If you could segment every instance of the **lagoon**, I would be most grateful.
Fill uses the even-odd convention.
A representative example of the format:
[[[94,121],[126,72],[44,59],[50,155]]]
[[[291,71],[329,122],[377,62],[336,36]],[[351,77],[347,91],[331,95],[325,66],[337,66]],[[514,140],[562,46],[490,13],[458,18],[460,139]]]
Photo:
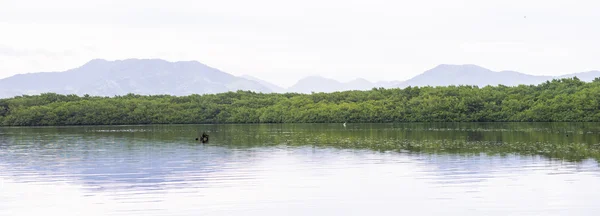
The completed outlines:
[[[414,215],[596,215],[600,208],[595,202],[600,199],[600,123],[418,123],[396,124],[349,124],[345,127],[341,124],[144,125],[128,126],[28,127],[0,127],[0,215],[30,215],[51,214],[74,215],[396,215],[400,213]],[[210,135],[210,142],[202,145],[194,139],[204,131]]]

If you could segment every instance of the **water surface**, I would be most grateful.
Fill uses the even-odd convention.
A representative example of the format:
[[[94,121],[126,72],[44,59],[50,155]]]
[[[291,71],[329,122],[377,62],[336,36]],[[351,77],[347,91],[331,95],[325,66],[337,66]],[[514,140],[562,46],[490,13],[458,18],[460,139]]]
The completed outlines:
[[[600,126],[596,124],[570,123],[536,124],[522,123],[462,123],[458,124],[348,124],[346,128],[339,124],[233,125],[90,126],[74,127],[22,127],[0,128],[0,215],[34,215],[51,214],[74,215],[395,215],[401,214],[418,215],[596,215],[600,210],[600,171],[597,154],[600,141]],[[209,144],[200,144],[193,139],[204,130],[211,136]]]

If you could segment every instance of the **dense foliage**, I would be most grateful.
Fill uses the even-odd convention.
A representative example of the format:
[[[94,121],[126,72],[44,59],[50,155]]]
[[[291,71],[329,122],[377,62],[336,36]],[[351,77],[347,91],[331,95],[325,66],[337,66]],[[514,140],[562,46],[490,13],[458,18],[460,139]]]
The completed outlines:
[[[242,91],[208,95],[173,96],[165,95],[145,96],[132,94],[112,97],[99,97],[55,94],[49,93],[33,96],[22,96],[6,99],[0,99],[0,125],[30,126],[45,125],[78,125],[155,124],[224,123],[293,123],[360,122],[482,122],[505,121],[523,122],[540,121],[544,122],[559,121],[600,121],[600,78],[588,83],[575,78],[549,81],[538,85],[522,85],[514,87],[502,86],[487,86],[409,87],[402,89],[389,89],[377,88],[367,91],[351,91],[328,93],[298,94],[294,93],[276,94],[266,94]]]

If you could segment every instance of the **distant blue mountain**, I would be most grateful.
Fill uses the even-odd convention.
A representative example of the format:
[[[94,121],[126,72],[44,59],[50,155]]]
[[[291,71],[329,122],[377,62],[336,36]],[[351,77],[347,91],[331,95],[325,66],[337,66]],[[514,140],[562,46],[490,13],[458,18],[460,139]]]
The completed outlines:
[[[349,82],[343,82],[318,76],[311,76],[301,79],[294,85],[286,89],[255,77],[247,76],[238,77],[194,61],[170,62],[158,59],[132,59],[113,61],[95,59],[80,67],[62,72],[56,72],[21,74],[0,80],[0,98],[11,97],[26,94],[32,95],[47,92],[53,92],[61,94],[86,94],[104,96],[124,95],[130,93],[149,95],[163,94],[178,95],[217,93],[241,90],[247,90],[266,93],[275,92],[295,92],[300,93],[344,91],[351,90],[368,90],[376,87],[393,88],[402,88],[410,86],[437,86],[460,85],[494,86],[499,85],[513,86],[521,84],[539,84],[551,79],[577,76],[581,80],[589,82],[600,75],[600,71],[590,71],[557,76],[536,76],[513,71],[503,71],[497,72],[475,65],[453,65],[443,64],[435,67],[406,81],[383,81],[374,83],[363,79],[356,79]]]
[[[271,90],[257,82],[232,75],[210,67],[195,61],[170,62],[158,59],[132,59],[112,61],[97,59],[91,61],[80,67],[62,72],[55,72],[20,74],[0,80],[0,98],[28,94],[38,94],[46,92],[53,92],[63,94],[76,94],[81,95],[86,94],[104,96],[124,95],[130,93],[147,95],[154,94],[186,95],[195,94],[217,93],[240,90],[248,90],[260,92],[271,92]]]
[[[461,85],[468,85],[485,86],[490,85],[494,86],[499,85],[514,86],[522,84],[528,85],[533,84],[539,84],[549,80],[561,78],[571,78],[575,76],[584,81],[590,82],[596,77],[600,77],[600,71],[592,71],[580,73],[576,73],[559,76],[535,76],[513,71],[503,71],[497,72],[475,65],[452,65],[442,64],[408,80],[402,82],[395,87],[420,86],[438,86]]]

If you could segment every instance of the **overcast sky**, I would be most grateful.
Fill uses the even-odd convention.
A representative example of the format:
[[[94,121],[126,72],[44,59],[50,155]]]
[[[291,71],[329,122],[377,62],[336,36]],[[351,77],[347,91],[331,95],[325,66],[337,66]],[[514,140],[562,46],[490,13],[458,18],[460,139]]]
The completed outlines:
[[[61,71],[79,66],[94,58],[113,60],[131,58],[159,58],[171,61],[195,60],[235,75],[249,74],[287,87],[304,76],[319,75],[344,81],[359,77],[372,81],[385,80],[405,80],[439,64],[475,64],[495,70],[514,70],[537,75],[554,75],[600,69],[600,1],[592,0],[555,1],[551,0],[423,0],[416,1],[389,0],[306,0],[296,1],[274,0],[173,0],[164,1],[148,0],[0,0],[0,79],[19,73],[50,71]]]

